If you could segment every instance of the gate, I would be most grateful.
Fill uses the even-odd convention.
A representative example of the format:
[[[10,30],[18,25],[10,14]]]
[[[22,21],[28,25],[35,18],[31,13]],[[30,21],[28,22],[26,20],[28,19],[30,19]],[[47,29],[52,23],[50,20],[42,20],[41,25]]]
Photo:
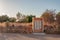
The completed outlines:
[[[43,26],[43,22],[42,18],[33,18],[33,25],[32,29],[33,27],[33,32],[37,32],[40,33],[38,32],[43,32],[44,27]]]

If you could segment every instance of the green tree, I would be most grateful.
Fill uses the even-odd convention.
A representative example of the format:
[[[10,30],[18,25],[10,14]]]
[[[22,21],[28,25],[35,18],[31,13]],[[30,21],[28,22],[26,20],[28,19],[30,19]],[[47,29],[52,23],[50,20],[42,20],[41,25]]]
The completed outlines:
[[[17,19],[20,20],[20,18],[22,15],[19,11],[16,15]]]
[[[16,18],[12,17],[10,19],[9,17],[9,22],[16,22]]]
[[[7,15],[3,15],[1,16],[0,17],[0,22],[5,22],[9,20],[9,17]]]
[[[59,11],[56,15],[56,20],[59,25],[60,23],[60,13]]]
[[[56,15],[56,21],[58,24],[58,32],[60,35],[60,13],[59,11]]]
[[[32,18],[36,16],[30,15],[26,17],[27,22],[32,22]]]
[[[48,10],[49,11],[45,11],[42,15],[41,17],[43,17],[44,21],[47,22],[51,23],[54,22],[54,16],[52,15],[54,15],[52,11]]]

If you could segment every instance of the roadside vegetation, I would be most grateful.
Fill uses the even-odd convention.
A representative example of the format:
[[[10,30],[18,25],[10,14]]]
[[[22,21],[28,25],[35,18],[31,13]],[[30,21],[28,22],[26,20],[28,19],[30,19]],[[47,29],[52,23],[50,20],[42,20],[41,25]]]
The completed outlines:
[[[41,16],[42,19],[43,17],[44,25],[44,32],[47,33],[56,33],[60,34],[60,12],[56,13],[55,10],[48,10],[48,9],[44,12],[43,13]],[[23,15],[22,13],[18,12],[16,15],[16,17],[9,17],[8,15],[4,15],[0,16],[0,21],[1,23],[6,22],[6,26],[8,30],[8,27],[10,29],[9,25],[9,21],[10,22],[14,23],[12,22],[22,23],[31,23],[32,22],[32,18],[37,16],[33,15]],[[15,30],[16,32],[18,31],[16,30]],[[14,26],[13,24],[12,26]],[[1,28],[2,30],[2,27]],[[19,28],[19,27],[18,26],[18,28]],[[16,29],[16,28],[15,27],[15,29]],[[12,30],[10,30],[10,31],[11,31]]]
[[[55,10],[49,10],[47,9],[42,15],[41,17],[44,19],[44,24],[45,22],[44,26],[45,28],[44,32],[49,33],[56,33],[60,34],[60,12],[56,13]]]

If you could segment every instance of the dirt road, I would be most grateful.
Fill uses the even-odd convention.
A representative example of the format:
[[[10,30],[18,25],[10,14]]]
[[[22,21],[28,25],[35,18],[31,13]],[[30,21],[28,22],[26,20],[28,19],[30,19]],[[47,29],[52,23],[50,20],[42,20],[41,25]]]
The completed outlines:
[[[24,34],[12,33],[0,33],[0,40],[60,40],[60,35],[53,35],[49,34],[51,35],[43,34],[45,35],[41,34],[37,35],[38,34]]]

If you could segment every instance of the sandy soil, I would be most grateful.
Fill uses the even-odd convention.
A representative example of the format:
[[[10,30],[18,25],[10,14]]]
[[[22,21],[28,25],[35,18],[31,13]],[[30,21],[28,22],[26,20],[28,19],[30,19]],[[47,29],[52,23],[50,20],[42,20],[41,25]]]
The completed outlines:
[[[60,40],[60,35],[56,35],[48,34],[43,34],[41,33],[37,35],[38,34],[24,34],[12,33],[0,33],[0,40]]]

